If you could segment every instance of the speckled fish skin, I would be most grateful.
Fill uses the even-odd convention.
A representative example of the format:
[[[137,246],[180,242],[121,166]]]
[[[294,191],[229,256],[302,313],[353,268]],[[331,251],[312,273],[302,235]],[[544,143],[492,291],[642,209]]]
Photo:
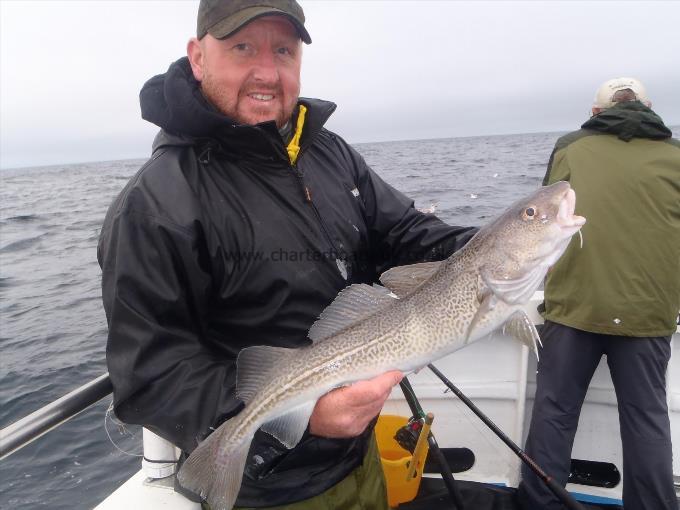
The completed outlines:
[[[586,220],[573,214],[575,197],[568,183],[562,182],[544,188],[517,202],[502,215],[486,226],[462,249],[440,264],[432,275],[413,290],[388,299],[375,313],[307,347],[293,350],[270,348],[270,358],[279,360],[268,368],[265,360],[260,367],[266,375],[259,378],[258,387],[248,392],[245,410],[222,425],[192,453],[179,474],[181,484],[207,499],[213,510],[231,510],[238,492],[249,445],[256,429],[298,407],[307,420],[317,399],[332,389],[396,369],[408,373],[487,335],[511,318],[532,295],[548,269],[564,251],[571,237]],[[298,430],[282,442],[291,448],[298,441],[307,422],[296,425]],[[243,357],[244,371],[255,363]],[[242,360],[239,356],[239,379]]]

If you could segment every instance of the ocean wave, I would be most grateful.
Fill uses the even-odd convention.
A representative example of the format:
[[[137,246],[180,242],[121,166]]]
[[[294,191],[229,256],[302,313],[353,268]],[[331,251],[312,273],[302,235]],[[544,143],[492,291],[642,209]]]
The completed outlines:
[[[0,289],[2,289],[9,288],[18,284],[18,280],[15,278],[7,276],[0,276]]]
[[[21,214],[19,215],[3,218],[3,223],[24,223],[39,220],[43,218],[43,215],[33,214]]]
[[[1,247],[0,248],[0,253],[6,253],[19,251],[28,249],[33,247],[49,236],[49,233],[42,233],[35,236],[30,237],[11,242]]]

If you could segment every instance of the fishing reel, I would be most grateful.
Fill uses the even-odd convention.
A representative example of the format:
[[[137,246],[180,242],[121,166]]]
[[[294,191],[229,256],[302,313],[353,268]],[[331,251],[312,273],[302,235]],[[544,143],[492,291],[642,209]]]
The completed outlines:
[[[401,447],[413,454],[419,437],[423,427],[423,420],[412,415],[407,424],[397,430],[394,438]]]

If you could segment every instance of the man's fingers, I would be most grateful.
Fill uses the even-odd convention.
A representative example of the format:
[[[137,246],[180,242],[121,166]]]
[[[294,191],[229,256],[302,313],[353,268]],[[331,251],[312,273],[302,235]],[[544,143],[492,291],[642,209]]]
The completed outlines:
[[[348,387],[343,388],[347,391],[348,397],[351,393],[355,399],[361,402],[376,400],[381,399],[386,399],[393,387],[401,381],[404,376],[402,372],[397,370],[387,372],[369,380],[360,381]]]
[[[341,392],[347,399],[351,399],[357,406],[375,400],[387,398],[393,387],[403,379],[404,375],[401,371],[395,370],[387,372],[368,380],[361,380],[349,386],[345,386],[331,391],[334,392]]]
[[[389,371],[372,379],[359,381],[352,385],[333,390],[319,399],[310,419],[310,430],[313,434],[328,437],[353,437],[363,432],[370,421],[379,413],[393,386],[399,383],[404,375],[399,371]]]
[[[380,375],[366,382],[373,383],[376,387],[383,388],[389,390],[403,379],[404,375],[401,371],[393,370]]]

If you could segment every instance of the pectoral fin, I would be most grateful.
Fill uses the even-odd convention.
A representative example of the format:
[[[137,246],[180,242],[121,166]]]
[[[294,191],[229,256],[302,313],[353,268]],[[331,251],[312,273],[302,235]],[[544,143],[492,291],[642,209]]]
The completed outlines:
[[[479,302],[479,306],[475,314],[468,327],[466,334],[465,343],[468,343],[475,329],[484,316],[485,316],[497,305],[497,300],[494,294],[487,289],[484,289],[479,291],[477,298]]]
[[[539,359],[538,345],[542,345],[539,335],[532,321],[524,311],[516,311],[506,322],[503,327],[503,333],[512,336],[526,345],[535,353],[537,360]]]
[[[295,407],[286,414],[278,417],[262,425],[261,430],[270,434],[280,441],[283,445],[290,449],[297,445],[302,437],[308,425],[309,419],[313,411],[316,401],[310,401]]]

